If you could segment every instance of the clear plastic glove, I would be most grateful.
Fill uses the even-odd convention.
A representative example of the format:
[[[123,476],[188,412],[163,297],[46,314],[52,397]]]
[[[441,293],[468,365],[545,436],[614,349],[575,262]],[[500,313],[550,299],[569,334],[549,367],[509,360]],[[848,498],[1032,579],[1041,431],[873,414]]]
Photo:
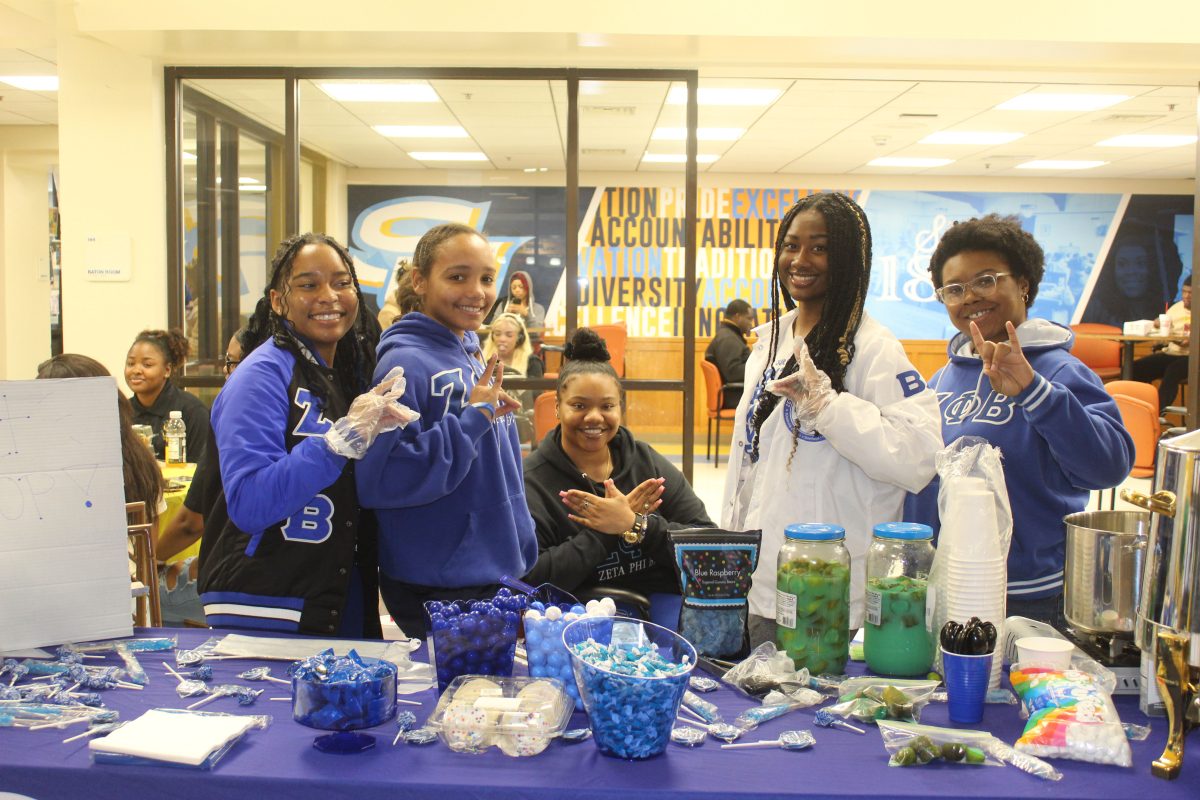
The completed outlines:
[[[361,459],[377,436],[408,424],[419,417],[418,413],[399,403],[406,386],[402,367],[394,367],[381,383],[369,391],[355,398],[345,416],[334,422],[324,437],[330,451],[351,459]]]
[[[817,417],[836,396],[829,377],[815,365],[808,352],[806,344],[803,339],[797,339],[795,353],[798,367],[797,371],[781,379],[768,382],[765,386],[767,390],[792,402],[796,421],[805,430],[814,430]]]

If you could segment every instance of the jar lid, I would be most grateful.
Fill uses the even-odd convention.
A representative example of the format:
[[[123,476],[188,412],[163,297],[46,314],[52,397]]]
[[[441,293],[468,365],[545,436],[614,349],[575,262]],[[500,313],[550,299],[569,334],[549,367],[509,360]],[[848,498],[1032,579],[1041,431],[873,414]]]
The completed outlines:
[[[891,522],[876,525],[873,530],[874,536],[887,539],[914,540],[921,540],[932,539],[933,533],[931,527],[925,524],[901,522]]]
[[[785,538],[812,541],[840,540],[845,538],[845,529],[838,525],[818,523],[799,523],[785,527]]]

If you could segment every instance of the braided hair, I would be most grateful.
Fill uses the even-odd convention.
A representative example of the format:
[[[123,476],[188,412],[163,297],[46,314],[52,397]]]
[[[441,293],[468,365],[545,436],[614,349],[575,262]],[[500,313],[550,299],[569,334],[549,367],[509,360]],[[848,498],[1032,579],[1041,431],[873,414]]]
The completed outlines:
[[[845,375],[854,355],[854,340],[861,323],[870,280],[871,250],[871,235],[865,212],[856,202],[842,193],[817,193],[805,197],[792,206],[781,219],[777,232],[771,295],[771,330],[768,354],[768,365],[774,358],[779,338],[780,296],[789,311],[795,307],[795,302],[782,286],[779,264],[786,236],[795,217],[806,211],[816,211],[824,218],[828,240],[828,291],[825,297],[820,318],[804,339],[815,366],[829,376],[833,389],[839,393],[845,391]],[[795,372],[799,368],[793,354],[777,376],[765,368],[756,392],[758,399],[751,416],[752,437],[750,459],[757,462],[761,429],[782,398],[764,389],[769,378],[780,379]],[[798,428],[793,434],[792,455],[798,442]]]
[[[307,245],[325,245],[333,249],[350,273],[359,305],[359,312],[351,328],[337,344],[332,368],[349,401],[369,388],[376,360],[374,352],[382,330],[374,315],[362,313],[362,292],[352,258],[347,249],[327,234],[309,232],[292,236],[280,243],[272,261],[270,279],[246,327],[248,335],[252,341],[261,342],[272,339],[277,346],[293,354],[307,383],[322,401],[328,401],[333,390],[328,377],[302,350],[285,317],[273,311],[269,293],[274,290],[286,298],[288,281],[297,255]]]

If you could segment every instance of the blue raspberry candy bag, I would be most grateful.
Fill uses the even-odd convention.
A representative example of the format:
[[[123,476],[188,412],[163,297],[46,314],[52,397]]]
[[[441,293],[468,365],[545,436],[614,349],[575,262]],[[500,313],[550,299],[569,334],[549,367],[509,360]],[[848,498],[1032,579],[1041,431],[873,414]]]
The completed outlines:
[[[748,596],[760,551],[761,531],[736,532],[707,528],[670,531],[675,567],[683,597],[678,627],[680,634],[690,642],[701,656],[737,660],[749,654],[748,619]]]

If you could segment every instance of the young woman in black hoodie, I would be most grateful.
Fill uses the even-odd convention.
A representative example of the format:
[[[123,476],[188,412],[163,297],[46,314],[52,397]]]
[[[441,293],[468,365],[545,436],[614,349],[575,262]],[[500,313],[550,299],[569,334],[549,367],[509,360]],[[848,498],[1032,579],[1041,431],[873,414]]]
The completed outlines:
[[[525,580],[536,585],[547,581],[572,593],[598,586],[614,586],[646,594],[679,592],[673,566],[668,530],[714,526],[703,505],[682,474],[669,461],[622,426],[624,392],[604,342],[595,332],[585,328],[578,330],[564,351],[564,364],[558,376],[556,410],[560,423],[525,461],[524,472],[527,501],[535,523],[539,550],[537,563]]]

